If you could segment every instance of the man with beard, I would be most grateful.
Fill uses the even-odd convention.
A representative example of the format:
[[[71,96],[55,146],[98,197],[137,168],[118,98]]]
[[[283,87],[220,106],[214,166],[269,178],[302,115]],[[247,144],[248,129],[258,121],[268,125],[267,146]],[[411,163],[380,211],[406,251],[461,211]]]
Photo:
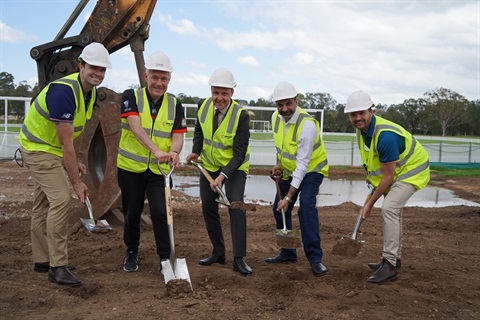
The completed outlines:
[[[319,189],[324,177],[328,176],[328,167],[327,155],[321,139],[319,123],[298,105],[298,95],[294,86],[288,82],[281,82],[274,88],[273,97],[278,110],[272,115],[272,125],[274,136],[277,163],[270,171],[271,176],[282,176],[280,187],[284,199],[279,199],[278,193],[273,204],[273,210],[277,229],[283,229],[283,224],[280,211],[285,209],[286,227],[291,230],[292,226],[292,211],[298,197],[299,201],[298,213],[304,252],[310,264],[314,276],[324,276],[328,269],[322,264],[323,252],[321,246],[318,211],[316,207],[316,199]],[[297,249],[289,248],[282,248],[277,256],[264,259],[268,263],[297,262]]]
[[[415,192],[423,188],[428,184],[430,177],[429,160],[428,153],[414,137],[401,126],[390,121],[374,115],[373,104],[372,100],[368,94],[362,91],[356,91],[350,95],[344,112],[348,114],[350,121],[356,129],[357,143],[367,175],[367,182],[373,186],[374,191],[361,210],[363,219],[368,218],[375,203],[383,194],[384,198],[381,210],[383,221],[383,233],[384,241],[381,261],[368,264],[369,268],[376,270],[367,280],[372,283],[382,283],[397,278],[397,271],[401,266],[401,243],[403,234],[402,227],[403,209],[406,203]]]
[[[86,121],[91,118],[97,95],[96,87],[101,84],[105,76],[106,68],[112,68],[108,52],[102,44],[93,42],[85,47],[79,57],[79,72],[67,76],[52,82],[43,89],[35,99],[25,119],[20,135],[20,143],[22,156],[34,179],[34,194],[31,224],[32,252],[35,272],[48,272],[48,279],[56,284],[68,286],[78,286],[82,282],[70,271],[75,268],[68,265],[67,239],[68,235],[68,223],[71,211],[69,205],[71,198],[71,190],[68,180],[78,198],[83,204],[88,193],[88,187],[81,181],[79,173],[86,174],[86,166],[78,162],[73,142],[84,130]]]

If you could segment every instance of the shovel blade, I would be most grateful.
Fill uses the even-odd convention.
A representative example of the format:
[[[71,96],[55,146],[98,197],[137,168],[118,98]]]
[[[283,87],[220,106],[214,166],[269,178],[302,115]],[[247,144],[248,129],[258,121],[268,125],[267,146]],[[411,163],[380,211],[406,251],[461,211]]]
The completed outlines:
[[[161,264],[162,266],[162,272],[166,284],[173,280],[183,280],[187,282],[191,290],[193,290],[185,258],[177,258],[173,264],[170,259],[162,260]]]
[[[108,223],[106,220],[101,220],[96,222],[94,219],[88,219],[80,218],[80,219],[82,223],[89,232],[99,232],[113,230],[113,229]]]
[[[302,246],[302,243],[299,234],[300,233],[295,230],[289,230],[277,229],[275,234],[276,242],[277,246],[281,248],[290,249],[295,249]]]

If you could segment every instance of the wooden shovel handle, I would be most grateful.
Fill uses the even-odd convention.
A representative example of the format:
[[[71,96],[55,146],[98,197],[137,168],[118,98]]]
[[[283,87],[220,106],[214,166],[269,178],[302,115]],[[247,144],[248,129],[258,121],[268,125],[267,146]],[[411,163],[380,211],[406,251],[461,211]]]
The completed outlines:
[[[209,182],[210,183],[214,183],[214,179],[213,178],[209,173],[200,163],[201,162],[194,161],[190,161],[190,163],[198,167],[202,173],[207,179]]]

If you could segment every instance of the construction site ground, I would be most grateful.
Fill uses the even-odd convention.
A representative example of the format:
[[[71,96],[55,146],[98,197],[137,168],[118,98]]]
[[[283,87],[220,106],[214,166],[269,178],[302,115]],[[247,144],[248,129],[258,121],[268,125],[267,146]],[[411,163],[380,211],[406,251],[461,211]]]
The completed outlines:
[[[138,272],[126,273],[121,269],[125,250],[121,225],[113,225],[113,231],[102,233],[89,233],[79,222],[71,224],[69,240],[70,264],[77,266],[75,273],[83,282],[82,286],[74,288],[61,287],[47,281],[47,273],[34,273],[31,255],[30,222],[33,183],[27,169],[18,167],[13,161],[2,161],[0,167],[0,319],[277,319],[480,319],[480,207],[463,206],[439,208],[407,207],[404,211],[404,230],[402,264],[397,280],[380,285],[367,283],[367,279],[372,273],[366,264],[380,259],[382,248],[382,222],[379,209],[374,209],[373,215],[362,224],[361,231],[365,243],[356,258],[332,254],[332,249],[337,242],[351,234],[360,207],[352,203],[318,208],[321,221],[321,237],[328,274],[322,277],[314,277],[302,249],[298,250],[299,262],[277,265],[267,264],[263,260],[278,253],[271,207],[258,205],[256,212],[247,212],[248,240],[246,261],[253,269],[253,275],[245,277],[232,270],[232,251],[227,209],[220,208],[227,248],[227,263],[223,265],[201,266],[196,262],[211,253],[211,246],[205,229],[199,200],[173,190],[173,205],[176,254],[186,259],[193,289],[191,293],[169,293],[163,277],[159,270],[160,262],[156,254],[152,228],[145,224],[142,229]],[[459,197],[480,203],[480,177],[443,178],[433,174],[430,185],[453,190]],[[329,179],[363,179],[362,169],[340,170],[333,168]],[[267,169],[253,169],[251,174],[267,174]],[[276,190],[272,184],[272,199]],[[298,228],[298,216],[293,223]]]

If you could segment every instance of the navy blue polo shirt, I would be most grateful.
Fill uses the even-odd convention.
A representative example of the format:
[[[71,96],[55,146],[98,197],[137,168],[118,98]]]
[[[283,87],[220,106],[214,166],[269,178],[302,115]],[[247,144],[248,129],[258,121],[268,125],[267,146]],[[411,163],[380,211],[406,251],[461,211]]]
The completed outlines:
[[[388,163],[398,161],[400,154],[404,152],[405,148],[405,138],[391,131],[384,131],[378,136],[377,150],[379,154],[379,159],[381,163]],[[363,138],[366,146],[370,148],[370,146],[376,122],[376,117],[372,115],[372,120],[368,129],[367,133],[361,132]]]
[[[50,120],[57,122],[73,122],[76,106],[74,95],[70,87],[62,84],[51,84],[47,93],[46,97],[47,107],[49,111]],[[85,97],[85,104],[86,108],[88,108],[92,94],[92,89]]]

